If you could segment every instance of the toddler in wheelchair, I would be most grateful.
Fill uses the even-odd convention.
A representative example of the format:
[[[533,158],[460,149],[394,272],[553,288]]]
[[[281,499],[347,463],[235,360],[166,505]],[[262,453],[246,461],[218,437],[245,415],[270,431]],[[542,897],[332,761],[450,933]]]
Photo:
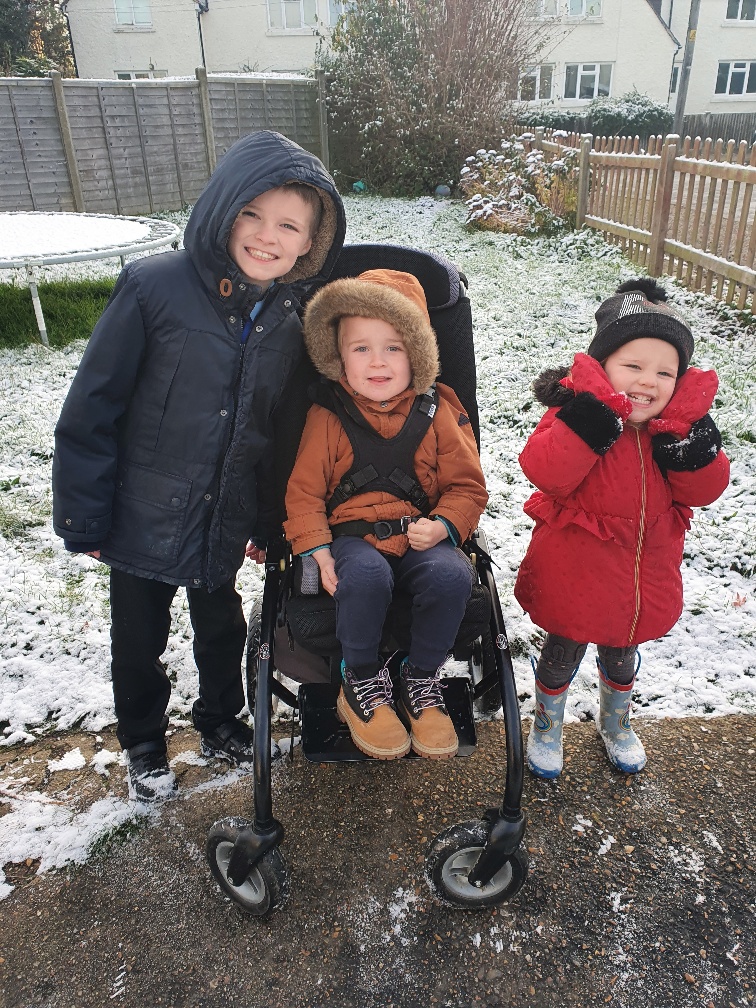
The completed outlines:
[[[453,390],[435,380],[439,370],[438,350],[422,286],[412,274],[377,268],[357,277],[337,280],[323,287],[309,303],[304,319],[304,343],[322,379],[310,390],[313,399],[287,490],[285,532],[295,555],[312,555],[317,562],[323,588],[335,598],[337,610],[336,634],[342,650],[342,683],[336,706],[358,749],[376,759],[395,759],[410,752],[434,759],[454,756],[459,743],[442,698],[439,671],[451,651],[472,590],[473,570],[460,548],[476,528],[488,498],[472,426]],[[412,597],[411,645],[400,667],[398,697],[380,652],[383,625],[395,585]]]

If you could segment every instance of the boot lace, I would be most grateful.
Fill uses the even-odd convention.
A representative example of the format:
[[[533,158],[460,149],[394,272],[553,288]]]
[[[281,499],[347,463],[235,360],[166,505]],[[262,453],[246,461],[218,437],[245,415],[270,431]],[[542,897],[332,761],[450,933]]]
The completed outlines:
[[[392,685],[388,667],[384,665],[375,676],[367,679],[353,679],[350,675],[350,684],[355,694],[356,699],[362,709],[366,713],[374,710],[379,706],[392,703]]]
[[[414,711],[419,711],[435,707],[443,707],[444,703],[440,683],[440,677],[437,671],[432,677],[417,678],[404,671],[404,681],[408,698]]]

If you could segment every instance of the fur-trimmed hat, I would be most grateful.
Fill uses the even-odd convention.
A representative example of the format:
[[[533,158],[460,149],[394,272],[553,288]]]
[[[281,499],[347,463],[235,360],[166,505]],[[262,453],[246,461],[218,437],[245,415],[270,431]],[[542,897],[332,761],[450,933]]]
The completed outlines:
[[[380,319],[393,326],[402,338],[409,358],[414,388],[418,393],[426,392],[439,373],[439,360],[436,338],[431,325],[422,284],[412,274],[386,269],[373,269],[356,277],[336,280],[323,287],[308,304],[304,318],[304,341],[316,369],[327,378],[338,382],[344,372],[338,341],[338,325],[341,318],[351,316]]]
[[[649,276],[623,282],[617,289],[616,293],[602,302],[595,314],[597,328],[595,336],[586,353],[603,363],[608,357],[626,343],[639,338],[656,338],[670,343],[677,351],[679,360],[678,377],[684,373],[688,366],[693,353],[694,341],[690,328],[666,303],[667,291]]]

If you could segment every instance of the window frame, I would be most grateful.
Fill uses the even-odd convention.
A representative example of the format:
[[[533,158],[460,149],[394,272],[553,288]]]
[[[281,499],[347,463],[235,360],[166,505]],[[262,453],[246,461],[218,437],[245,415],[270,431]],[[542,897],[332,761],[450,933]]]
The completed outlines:
[[[268,31],[274,33],[291,34],[295,33],[306,34],[311,34],[320,22],[318,14],[318,0],[266,0],[266,13],[268,24]],[[295,6],[299,6],[299,26],[287,26],[287,9]],[[306,7],[312,8],[312,22],[306,22]],[[278,9],[278,19],[281,23],[274,23],[273,10]]]
[[[563,100],[571,102],[589,102],[598,97],[611,97],[612,88],[614,63],[593,61],[595,62],[565,63],[564,75]],[[583,77],[587,76],[585,68],[594,68],[595,81],[592,96],[581,95]],[[571,67],[576,67],[575,82],[575,96],[567,96],[568,75]],[[605,94],[600,93],[602,68],[609,68],[609,77],[608,86]]]
[[[756,24],[756,4],[755,0],[727,0],[724,22],[729,25],[738,24]],[[746,17],[742,16],[747,4],[750,9],[751,17]],[[737,16],[731,16],[730,11],[734,4],[737,8]]]
[[[602,17],[602,0],[566,0],[566,17],[570,19],[598,19]],[[571,10],[572,4],[579,4],[581,8],[580,12],[576,13]],[[590,6],[599,8],[597,10],[589,13],[586,9]]]
[[[518,84],[518,101],[531,103],[552,100],[554,96],[554,87],[556,64],[552,63],[544,63],[532,67],[520,77]],[[524,98],[522,95],[522,84],[527,79],[533,79],[535,83],[533,98]],[[541,94],[543,83],[543,71],[547,68],[550,72],[549,91],[548,95]]]
[[[115,22],[117,28],[128,28],[139,29],[152,28],[153,24],[150,0],[113,0],[114,4]],[[147,13],[148,20],[137,20],[137,8],[140,8]],[[123,10],[126,7],[130,8],[131,20],[126,20],[129,14]]]
[[[740,60],[717,60],[717,74],[715,82],[714,97],[722,99],[739,99],[756,101],[756,59],[748,59]],[[733,72],[741,72],[741,68],[744,75],[743,80],[743,91],[730,91]],[[725,90],[718,90],[723,67],[728,67]],[[746,90],[750,82],[753,90]]]

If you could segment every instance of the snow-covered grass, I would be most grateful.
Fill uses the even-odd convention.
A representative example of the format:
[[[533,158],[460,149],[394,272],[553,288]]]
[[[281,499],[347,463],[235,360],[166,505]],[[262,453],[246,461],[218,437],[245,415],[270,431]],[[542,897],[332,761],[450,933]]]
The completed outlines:
[[[544,366],[564,364],[589,342],[596,305],[636,269],[596,236],[585,232],[539,241],[465,229],[463,205],[424,198],[412,201],[348,196],[349,241],[388,241],[436,250],[454,259],[468,277],[475,321],[484,466],[492,496],[483,523],[497,566],[497,579],[513,651],[523,712],[532,712],[530,656],[541,635],[512,598],[514,578],[532,527],[521,508],[531,489],[517,465],[517,454],[542,411],[529,392],[531,380]],[[95,732],[112,721],[106,569],[92,560],[68,555],[50,529],[50,472],[54,422],[84,346],[79,342],[53,353],[35,345],[0,353],[0,746],[75,727]],[[636,696],[641,712],[654,716],[756,712],[756,602],[752,593],[756,559],[756,384],[756,351],[752,333],[669,281],[673,300],[691,322],[697,340],[695,363],[716,368],[722,380],[715,411],[733,467],[732,484],[721,500],[698,512],[687,542],[684,570],[686,605],[681,621],[664,639],[645,645]],[[180,593],[175,604],[175,630],[164,658],[174,682],[170,715],[185,719],[196,692],[187,607]],[[590,717],[597,701],[596,675],[589,655],[570,692],[567,717]],[[118,262],[47,268],[50,278],[115,274]],[[251,563],[240,572],[239,583],[248,607],[261,594],[260,572]]]

